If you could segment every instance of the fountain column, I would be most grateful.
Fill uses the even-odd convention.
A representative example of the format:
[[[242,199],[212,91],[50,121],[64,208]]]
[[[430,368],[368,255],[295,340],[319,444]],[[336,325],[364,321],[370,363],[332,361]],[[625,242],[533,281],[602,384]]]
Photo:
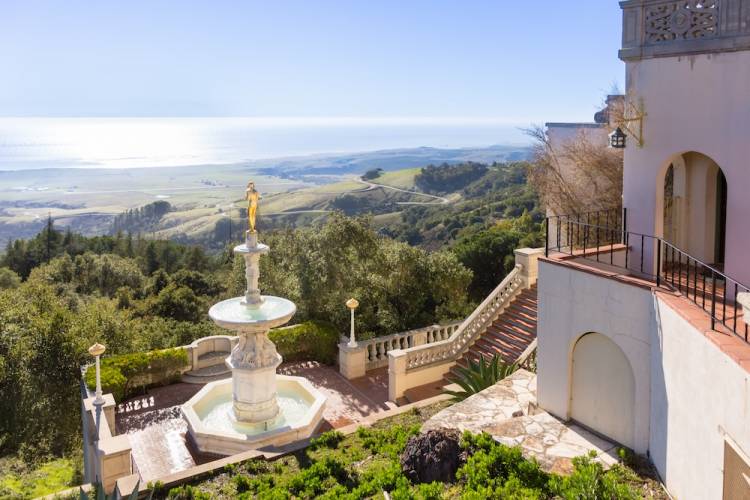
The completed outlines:
[[[246,292],[239,306],[247,309],[246,313],[251,316],[258,315],[258,321],[243,324],[236,329],[239,335],[239,341],[225,362],[232,372],[234,417],[240,422],[259,423],[271,421],[278,415],[279,409],[276,396],[276,370],[282,360],[274,345],[268,338],[270,326],[263,318],[262,308],[264,300],[258,287],[260,256],[269,252],[268,246],[258,242],[257,232],[246,231],[246,242],[234,248],[234,253],[242,256],[245,260]]]

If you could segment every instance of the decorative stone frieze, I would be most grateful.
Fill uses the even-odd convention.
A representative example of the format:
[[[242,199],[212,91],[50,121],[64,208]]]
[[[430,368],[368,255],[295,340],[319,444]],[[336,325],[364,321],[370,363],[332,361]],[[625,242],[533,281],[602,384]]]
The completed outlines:
[[[698,0],[684,1],[669,2],[646,6],[645,11],[645,31],[646,43],[655,43],[678,40],[688,40],[716,36],[718,25],[718,10],[717,6],[718,0]]]
[[[750,0],[627,0],[620,3],[623,10],[623,37],[620,58],[627,61],[658,57],[667,57],[697,54],[750,50]]]

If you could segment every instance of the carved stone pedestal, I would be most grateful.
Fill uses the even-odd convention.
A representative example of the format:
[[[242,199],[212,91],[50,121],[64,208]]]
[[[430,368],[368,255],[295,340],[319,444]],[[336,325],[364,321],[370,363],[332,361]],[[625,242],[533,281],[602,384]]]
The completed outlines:
[[[233,406],[236,419],[241,422],[254,423],[260,423],[274,419],[278,415],[279,409],[276,398],[277,391],[276,384],[276,369],[283,360],[277,352],[274,345],[267,337],[267,332],[242,334],[237,345],[227,359],[226,364],[232,371],[233,397]]]

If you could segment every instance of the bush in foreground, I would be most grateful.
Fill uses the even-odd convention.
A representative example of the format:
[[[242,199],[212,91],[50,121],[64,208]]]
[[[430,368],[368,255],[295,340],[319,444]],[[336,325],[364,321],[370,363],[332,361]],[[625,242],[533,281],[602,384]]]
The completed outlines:
[[[469,456],[449,482],[412,483],[403,470],[400,461],[408,443],[419,434],[419,422],[428,416],[415,411],[382,421],[369,428],[361,428],[349,436],[334,432],[324,434],[311,446],[292,455],[268,462],[256,459],[230,467],[210,480],[170,491],[169,498],[206,498],[273,499],[310,498],[343,499],[380,498],[384,491],[393,499],[431,499],[452,498],[483,499],[488,498],[543,499],[557,498],[583,500],[641,498],[633,487],[640,479],[626,467],[617,465],[607,472],[589,457],[574,459],[572,474],[566,478],[544,472],[535,461],[524,459],[519,448],[503,446],[487,434],[475,435],[465,433],[454,453]]]

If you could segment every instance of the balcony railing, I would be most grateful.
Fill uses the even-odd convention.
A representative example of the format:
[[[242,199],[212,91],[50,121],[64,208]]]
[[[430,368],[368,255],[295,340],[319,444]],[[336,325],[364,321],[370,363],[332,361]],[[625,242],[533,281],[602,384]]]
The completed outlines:
[[[622,49],[619,56],[625,61],[645,58],[671,56],[728,51],[744,50],[750,48],[750,25],[747,21],[747,13],[750,8],[750,0],[627,0],[620,3],[623,10]]]
[[[545,255],[557,253],[600,263],[621,269],[627,274],[653,280],[657,287],[664,286],[677,291],[703,309],[710,316],[712,330],[719,323],[748,344],[748,325],[741,316],[742,307],[736,301],[737,293],[750,292],[749,288],[721,271],[671,244],[662,238],[626,230],[627,213],[623,209],[621,218],[615,218],[611,210],[609,220],[615,220],[614,225],[598,225],[585,215],[556,216],[547,218]]]

